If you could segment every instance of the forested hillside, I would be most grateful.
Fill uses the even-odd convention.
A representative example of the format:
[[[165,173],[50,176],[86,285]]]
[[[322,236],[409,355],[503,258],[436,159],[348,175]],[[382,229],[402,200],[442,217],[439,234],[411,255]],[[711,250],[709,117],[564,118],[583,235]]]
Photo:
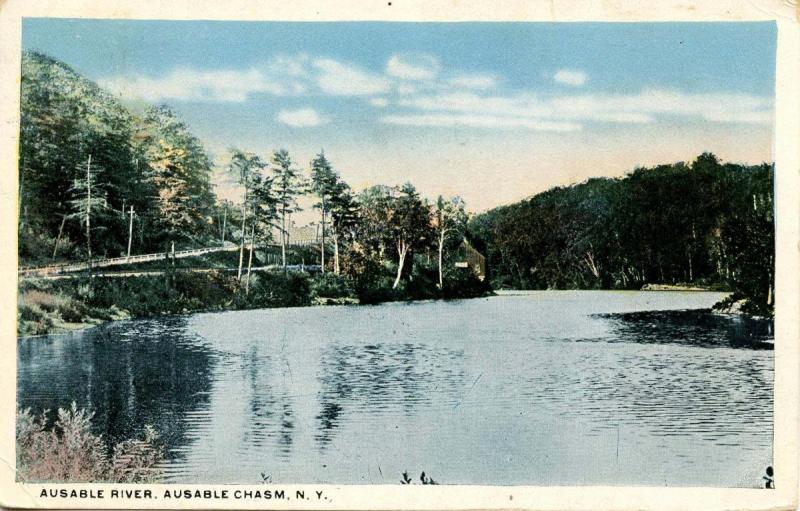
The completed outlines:
[[[397,187],[377,185],[357,193],[341,177],[322,151],[303,167],[283,148],[264,156],[231,147],[225,164],[215,169],[200,140],[165,106],[151,106],[138,114],[63,63],[36,52],[24,52],[22,62],[20,163],[19,168],[19,266],[43,266],[62,261],[86,263],[59,282],[26,277],[20,280],[18,332],[23,336],[67,330],[105,320],[198,310],[292,306],[335,301],[370,303],[392,300],[480,296],[490,291],[471,269],[456,265],[467,224],[465,205],[458,197],[428,201],[409,182]],[[97,275],[98,260],[132,254],[172,253],[172,249],[230,246],[234,242],[238,252],[227,257],[193,258],[191,266],[176,264],[175,256],[148,268],[131,261],[125,275]],[[320,238],[301,248],[290,245],[291,216],[301,210],[298,198],[311,195],[316,201]],[[224,172],[237,182],[243,198],[238,204],[216,198],[210,180],[213,170]],[[301,274],[288,274],[291,265],[301,263]],[[321,274],[306,273],[306,264],[314,264]]]
[[[97,257],[122,255],[127,250],[130,207],[136,216],[134,242],[138,253],[166,250],[164,244],[174,242],[181,244],[209,236],[211,230],[208,221],[214,213],[215,199],[209,180],[212,165],[199,140],[165,107],[150,107],[141,115],[134,115],[109,94],[62,63],[36,52],[24,52],[22,62],[20,165],[19,255],[22,263],[37,263],[59,259],[82,259],[91,248]]]
[[[750,311],[768,313],[772,310],[774,263],[773,165],[745,166],[720,162],[713,154],[705,153],[692,162],[637,169],[620,179],[597,178],[574,186],[554,188],[519,203],[494,209],[471,219],[469,233],[475,246],[486,254],[493,286],[526,289],[637,289],[647,284],[690,284],[731,289],[737,298],[748,298]]]
[[[177,249],[218,245],[224,240],[240,245],[234,292],[250,293],[250,267],[265,263],[265,255],[252,248],[261,244],[280,244],[282,266],[287,266],[288,220],[299,208],[297,199],[304,195],[316,196],[322,237],[316,251],[323,268],[346,280],[339,284],[364,301],[482,294],[486,289],[454,268],[464,235],[485,255],[493,286],[526,289],[638,289],[647,284],[692,284],[733,290],[735,299],[746,298],[749,311],[770,314],[774,297],[773,167],[724,164],[707,152],[693,162],[640,168],[620,179],[598,178],[574,186],[554,188],[522,202],[492,210],[467,220],[466,205],[457,197],[428,201],[409,183],[394,187],[378,185],[356,193],[341,177],[322,151],[303,169],[283,148],[266,157],[232,148],[226,170],[244,192],[241,204],[216,200],[210,181],[213,165],[200,140],[165,106],[152,106],[137,114],[64,64],[37,52],[24,52],[22,62],[20,167],[19,256],[21,265],[121,256],[132,246],[132,254],[170,251],[173,242]]]

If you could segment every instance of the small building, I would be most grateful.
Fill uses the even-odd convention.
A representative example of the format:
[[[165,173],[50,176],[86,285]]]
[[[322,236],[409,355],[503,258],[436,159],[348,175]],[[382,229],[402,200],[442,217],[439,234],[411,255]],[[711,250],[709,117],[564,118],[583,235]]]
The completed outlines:
[[[460,268],[469,268],[477,276],[479,280],[483,281],[486,276],[486,266],[485,257],[481,254],[465,239],[464,239],[459,247],[456,257],[455,267]]]

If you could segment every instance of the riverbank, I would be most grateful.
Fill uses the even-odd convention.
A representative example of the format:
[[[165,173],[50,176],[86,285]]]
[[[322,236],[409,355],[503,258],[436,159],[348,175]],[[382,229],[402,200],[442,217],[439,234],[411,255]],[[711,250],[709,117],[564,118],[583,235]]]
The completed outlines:
[[[23,279],[19,283],[17,334],[19,338],[72,332],[107,322],[162,315],[198,312],[320,305],[357,305],[397,301],[466,298],[485,296],[493,291],[470,272],[458,272],[450,275],[441,290],[429,279],[418,277],[408,283],[404,281],[395,289],[391,287],[391,278],[362,278],[330,274],[309,274],[297,272],[261,272],[252,274],[249,283],[223,271],[210,271],[201,273],[175,272],[158,275],[142,275],[123,277],[81,277],[55,280]]]
[[[721,290],[713,286],[698,286],[686,284],[646,284],[640,289],[643,291],[696,291],[700,292],[709,291],[717,291]]]

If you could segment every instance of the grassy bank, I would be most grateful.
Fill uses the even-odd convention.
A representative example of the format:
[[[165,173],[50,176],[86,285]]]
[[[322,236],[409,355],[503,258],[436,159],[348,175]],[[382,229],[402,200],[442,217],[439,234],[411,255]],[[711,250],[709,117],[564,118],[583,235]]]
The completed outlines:
[[[361,276],[353,277],[328,273],[312,275],[294,272],[254,272],[251,276],[249,286],[229,272],[213,271],[197,273],[175,271],[163,274],[122,277],[82,277],[55,280],[25,279],[20,282],[18,300],[18,336],[27,336],[62,333],[110,321],[191,312],[303,306],[319,304],[372,304],[381,302],[426,299],[469,298],[488,294],[492,291],[469,271],[453,271],[440,290],[435,283],[435,270],[422,271],[412,280],[392,289],[391,268],[368,268]]]

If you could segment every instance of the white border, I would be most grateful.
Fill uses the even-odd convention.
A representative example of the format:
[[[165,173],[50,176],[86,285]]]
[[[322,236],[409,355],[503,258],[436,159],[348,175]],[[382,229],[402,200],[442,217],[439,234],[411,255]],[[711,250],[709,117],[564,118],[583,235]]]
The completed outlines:
[[[0,431],[0,505],[11,507],[89,508],[318,509],[619,509],[623,510],[646,509],[676,510],[693,509],[796,509],[798,491],[798,408],[800,332],[797,319],[800,312],[800,244],[800,103],[797,91],[800,83],[800,33],[796,0],[765,0],[746,3],[730,0],[682,2],[674,0],[624,1],[539,1],[523,0],[487,1],[468,6],[465,0],[409,0],[375,1],[367,5],[340,0],[332,1],[180,0],[169,2],[125,0],[115,1],[48,0],[44,1],[0,0],[0,61],[3,72],[0,88],[0,283],[0,330],[4,345],[0,361]],[[696,488],[596,487],[375,486],[303,485],[273,486],[293,495],[296,489],[323,490],[330,501],[224,500],[176,501],[152,500],[38,499],[40,488],[118,488],[122,485],[41,485],[14,482],[14,426],[16,371],[16,279],[17,153],[19,112],[20,22],[24,16],[153,19],[237,19],[331,21],[342,20],[421,21],[727,21],[777,20],[778,32],[775,151],[777,224],[776,261],[775,427],[774,458],[776,490]],[[171,488],[230,489],[235,486],[205,485],[167,485]],[[136,485],[161,495],[166,485]],[[235,488],[265,489],[270,487],[239,485]]]

